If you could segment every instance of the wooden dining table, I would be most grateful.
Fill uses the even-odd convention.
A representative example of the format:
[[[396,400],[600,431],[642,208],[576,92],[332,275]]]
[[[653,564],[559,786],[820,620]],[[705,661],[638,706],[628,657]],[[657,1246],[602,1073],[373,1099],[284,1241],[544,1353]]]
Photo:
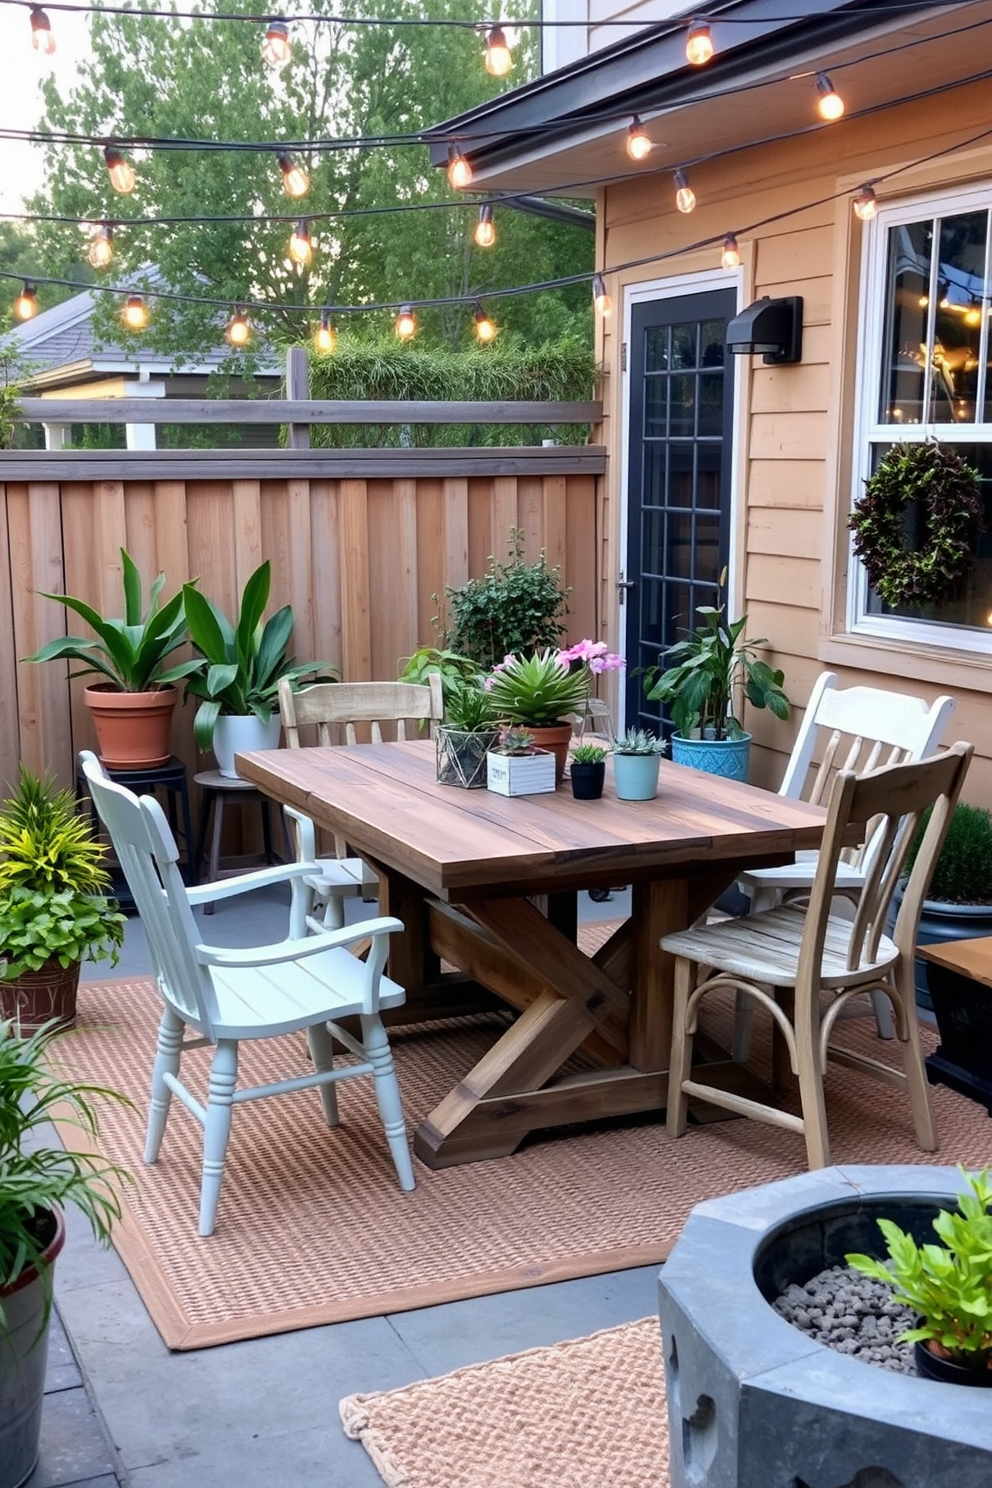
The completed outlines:
[[[264,751],[237,756],[237,770],[274,800],[304,812],[369,862],[380,877],[380,911],[403,920],[405,931],[392,937],[389,973],[407,989],[406,1022],[453,1016],[488,1003],[516,1013],[485,1055],[463,1075],[415,1130],[415,1152],[432,1169],[510,1154],[532,1130],[665,1108],[673,999],[673,962],[660,948],[660,937],[693,924],[746,867],[777,865],[820,843],[825,817],[824,809],[663,761],[656,799],[636,802],[616,800],[610,770],[602,799],[576,802],[565,784],[553,792],[514,798],[437,783],[433,742],[419,741]],[[590,956],[577,945],[577,891],[631,885],[631,913]],[[750,1077],[728,1057],[703,1045],[707,1081],[738,1089]]]

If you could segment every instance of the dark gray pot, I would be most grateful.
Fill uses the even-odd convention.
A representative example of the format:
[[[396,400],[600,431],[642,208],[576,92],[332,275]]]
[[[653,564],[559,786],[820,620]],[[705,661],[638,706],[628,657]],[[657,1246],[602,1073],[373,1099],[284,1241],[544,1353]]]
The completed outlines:
[[[992,905],[964,905],[938,901],[924,900],[917,939],[918,946],[968,939],[992,933]],[[917,956],[915,963],[916,1005],[932,1012],[933,1006],[929,991],[926,962]],[[898,886],[894,894],[889,919],[890,933],[902,901],[902,887]]]
[[[48,1346],[48,1329],[46,1319],[46,1289],[53,1285],[55,1259],[64,1244],[65,1230],[61,1214],[53,1211],[50,1217],[54,1232],[44,1252],[44,1272],[30,1268],[0,1294],[7,1319],[7,1330],[0,1332],[0,1488],[19,1488],[30,1476],[38,1459]]]

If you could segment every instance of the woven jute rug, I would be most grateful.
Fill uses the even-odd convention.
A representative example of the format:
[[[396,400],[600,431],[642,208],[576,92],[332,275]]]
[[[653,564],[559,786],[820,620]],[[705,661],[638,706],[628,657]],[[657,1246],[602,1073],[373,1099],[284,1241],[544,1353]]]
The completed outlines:
[[[150,981],[138,979],[82,984],[77,1031],[58,1041],[59,1058],[73,1074],[126,1092],[136,1106],[104,1106],[100,1148],[135,1177],[114,1242],[167,1346],[190,1349],[319,1324],[376,1315],[663,1261],[697,1201],[804,1171],[803,1141],[790,1132],[741,1120],[713,1123],[670,1142],[659,1118],[535,1135],[511,1157],[434,1171],[415,1160],[417,1188],[402,1194],[384,1143],[370,1080],[347,1081],[340,1089],[341,1125],[327,1128],[314,1090],[249,1103],[236,1109],[215,1235],[203,1240],[196,1235],[202,1143],[200,1124],[175,1101],[160,1159],[152,1168],[142,1165],[143,1135],[160,1002]],[[834,1162],[925,1162],[912,1137],[907,1102],[900,1092],[840,1068],[829,1073],[828,1100]],[[503,1025],[485,1018],[395,1031],[392,1041],[409,1126],[417,1124],[491,1044]],[[942,1145],[940,1160],[980,1167],[988,1163],[989,1123],[983,1107],[939,1087],[933,1094]],[[261,1084],[307,1068],[303,1035],[242,1045],[242,1083]],[[184,1075],[194,1089],[205,1092],[209,1050],[184,1055]],[[852,1041],[878,1048],[870,1018],[850,1023]],[[78,1128],[62,1132],[68,1146],[82,1145]],[[764,1057],[756,1029],[755,1058]]]
[[[362,1443],[388,1488],[665,1488],[668,1482],[668,1445],[661,1344],[657,1319],[647,1318],[583,1338],[508,1356],[388,1392],[348,1396],[339,1403],[345,1434]]]

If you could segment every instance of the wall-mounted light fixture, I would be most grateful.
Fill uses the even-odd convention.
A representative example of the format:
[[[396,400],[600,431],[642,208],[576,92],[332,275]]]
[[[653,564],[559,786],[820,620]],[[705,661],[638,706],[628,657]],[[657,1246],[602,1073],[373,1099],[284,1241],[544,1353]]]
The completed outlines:
[[[728,350],[735,355],[762,355],[766,364],[786,364],[802,361],[802,324],[803,302],[801,295],[773,299],[766,296],[754,302],[729,322],[725,337]]]

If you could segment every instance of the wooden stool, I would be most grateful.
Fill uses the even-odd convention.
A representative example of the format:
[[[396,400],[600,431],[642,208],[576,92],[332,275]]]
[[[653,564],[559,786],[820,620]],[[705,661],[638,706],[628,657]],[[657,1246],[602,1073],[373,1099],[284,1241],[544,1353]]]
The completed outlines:
[[[186,858],[180,865],[185,881],[195,884],[198,859],[192,826],[185,762],[173,755],[163,765],[128,769],[114,769],[104,766],[107,777],[138,795],[154,794],[161,788],[166,794],[166,806],[170,828]],[[95,807],[89,795],[87,781],[77,758],[75,777],[75,793],[78,801],[88,798],[91,821],[96,830],[99,826]],[[114,874],[114,895],[124,907],[132,906],[133,898],[120,870]],[[181,819],[181,826],[177,818],[177,802]]]
[[[206,882],[212,882],[224,877],[246,871],[253,865],[245,864],[224,869],[219,866],[225,804],[230,803],[240,805],[256,804],[260,806],[263,837],[263,856],[266,866],[277,862],[272,845],[269,798],[254,785],[248,781],[223,775],[218,769],[195,774],[194,781],[202,790],[202,801],[196,862],[199,866],[203,861],[208,827],[212,811],[212,825],[209,848],[206,858]],[[213,914],[214,906],[212,902],[203,906],[204,914]]]

